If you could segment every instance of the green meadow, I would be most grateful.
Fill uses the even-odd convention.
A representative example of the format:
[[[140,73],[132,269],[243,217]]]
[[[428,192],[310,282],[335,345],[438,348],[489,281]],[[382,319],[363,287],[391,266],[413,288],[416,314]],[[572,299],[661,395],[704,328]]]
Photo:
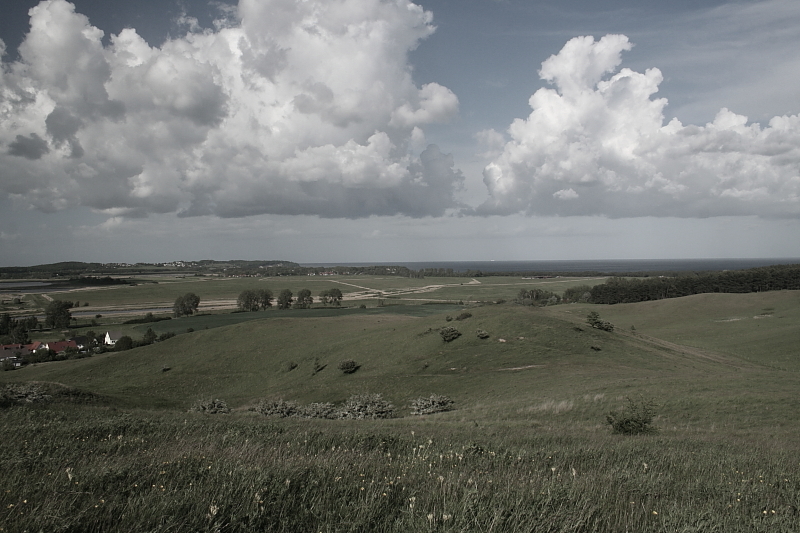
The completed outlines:
[[[582,304],[529,307],[512,303],[518,289],[536,286],[556,292],[588,281],[576,279],[523,280],[519,278],[425,279],[338,277],[347,308],[210,314],[129,327],[139,337],[147,327],[181,334],[153,345],[81,359],[35,365],[0,374],[0,383],[26,384],[51,396],[53,401],[10,406],[0,410],[0,426],[6,438],[0,440],[0,531],[291,531],[792,532],[800,529],[800,292],[699,295],[685,298],[609,306]],[[270,280],[167,281],[93,293],[141,294],[113,305],[158,301],[192,290],[203,299],[235,299],[237,291],[264,284],[272,290],[310,288],[314,294],[333,285],[330,279],[275,278]],[[377,393],[394,406],[394,418],[371,420],[268,418],[256,409],[262,401],[344,404],[352,395]],[[654,433],[633,436],[612,433],[606,415],[624,411],[628,399],[655,402]],[[412,400],[442,394],[453,400],[453,410],[421,416],[412,414]],[[223,398],[232,412],[213,415],[189,411],[196,401]],[[585,317],[592,310],[617,327],[611,332],[590,328]],[[454,326],[462,336],[446,343],[438,331]],[[359,370],[348,375],[337,368],[345,360],[355,361]],[[374,298],[346,300],[366,290],[377,292]]]

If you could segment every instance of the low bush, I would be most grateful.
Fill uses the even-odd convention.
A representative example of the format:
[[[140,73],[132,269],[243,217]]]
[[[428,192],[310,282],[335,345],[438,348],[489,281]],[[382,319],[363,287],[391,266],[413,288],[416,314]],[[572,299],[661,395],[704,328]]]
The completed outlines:
[[[614,325],[607,321],[600,319],[599,314],[593,311],[587,315],[587,323],[593,328],[611,332],[614,330]]]
[[[18,404],[42,403],[51,401],[52,397],[41,385],[34,383],[26,383],[24,384],[6,384],[0,391],[0,407],[7,407]]]
[[[433,394],[427,398],[421,397],[411,401],[411,415],[424,415],[453,410],[453,402],[449,397],[437,394]]]
[[[351,374],[357,371],[361,367],[353,360],[350,359],[342,361],[338,364],[338,369],[345,374]]]
[[[231,409],[227,405],[225,401],[220,399],[203,399],[195,402],[190,411],[198,412],[206,414],[225,414],[230,413]]]
[[[442,338],[446,342],[450,342],[456,339],[462,335],[458,330],[453,327],[448,326],[440,329],[440,334]]]
[[[141,324],[158,322],[172,319],[172,317],[155,317],[152,312],[148,312],[144,317],[135,319],[128,320],[123,322],[123,324]]]
[[[470,312],[463,312],[461,313],[455,317],[455,320],[459,321],[467,319],[473,316]]]
[[[490,337],[489,333],[481,329],[478,329],[477,332],[477,337],[480,339],[486,339]]]
[[[621,412],[612,411],[606,417],[607,422],[612,426],[614,433],[629,435],[647,434],[656,432],[656,428],[651,425],[655,414],[656,403],[652,400],[641,398],[637,401],[628,397],[625,409]]]
[[[95,394],[75,388],[56,383],[44,382],[29,382],[27,383],[9,383],[0,387],[0,407],[9,407],[15,405],[21,405],[37,403],[44,403],[54,401],[63,401],[75,403],[86,403],[94,401],[98,398]]]
[[[255,407],[255,411],[265,416],[271,417],[286,418],[298,416],[301,408],[296,402],[281,399],[277,400],[263,400]]]
[[[339,410],[338,414],[338,418],[345,419],[381,419],[392,418],[394,414],[394,409],[393,405],[383,398],[381,394],[357,394],[351,396]]]
[[[331,403],[313,403],[303,406],[294,401],[278,400],[261,400],[252,410],[269,417],[284,418],[329,419],[380,419],[394,417],[394,407],[379,394],[352,395],[343,405],[337,406]]]

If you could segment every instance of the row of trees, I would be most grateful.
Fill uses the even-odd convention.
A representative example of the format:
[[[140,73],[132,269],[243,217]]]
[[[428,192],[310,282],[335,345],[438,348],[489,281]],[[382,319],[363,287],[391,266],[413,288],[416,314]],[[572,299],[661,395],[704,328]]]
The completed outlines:
[[[579,285],[565,290],[563,295],[559,295],[553,292],[538,288],[526,289],[522,289],[518,292],[516,302],[525,305],[539,306],[552,305],[562,303],[587,302],[590,300],[592,287],[585,285]]]
[[[28,332],[39,326],[38,319],[34,316],[16,319],[11,317],[7,312],[0,316],[0,344],[26,344],[30,342]]]
[[[241,292],[237,299],[237,307],[243,311],[257,311],[260,309],[264,310],[272,306],[273,294],[269,289],[262,289],[258,290],[246,290]]]
[[[745,293],[778,290],[800,290],[800,265],[777,265],[737,271],[712,272],[694,275],[634,279],[626,278],[611,278],[606,283],[594,286],[591,290],[591,303],[603,304],[628,303],[678,297],[704,293]]]
[[[241,292],[237,299],[237,306],[240,311],[253,311],[264,310],[272,306],[273,294],[268,288],[258,290],[246,290]],[[278,309],[303,309],[310,308],[315,300],[309,289],[302,289],[295,295],[290,289],[284,289],[279,294],[275,302]],[[326,306],[340,306],[343,296],[342,292],[337,288],[322,290],[319,294],[319,302]]]

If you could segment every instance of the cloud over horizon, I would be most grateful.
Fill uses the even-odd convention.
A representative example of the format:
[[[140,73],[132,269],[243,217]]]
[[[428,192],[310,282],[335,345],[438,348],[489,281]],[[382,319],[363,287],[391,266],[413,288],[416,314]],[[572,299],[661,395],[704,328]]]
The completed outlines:
[[[723,107],[713,121],[703,126],[683,125],[677,118],[664,125],[664,110],[668,100],[652,98],[664,78],[657,67],[641,73],[622,67],[622,53],[633,47],[625,35],[606,35],[597,41],[590,36],[572,38],[560,51],[543,62],[539,76],[554,87],[538,89],[528,101],[533,112],[525,119],[515,119],[506,132],[510,139],[482,173],[490,198],[472,212],[483,215],[521,213],[532,215],[601,215],[613,218],[650,216],[700,218],[715,216],[755,215],[767,218],[800,217],[800,115],[772,117],[767,126],[748,124],[748,119]],[[498,132],[486,131],[481,137],[496,139]]]
[[[82,205],[114,217],[141,217],[153,213],[237,217],[261,214],[308,214],[337,218],[354,218],[375,215],[439,216],[459,205],[454,196],[465,180],[450,156],[433,144],[426,148],[424,126],[449,120],[458,114],[458,99],[452,91],[436,83],[415,86],[407,54],[434,31],[431,14],[409,1],[365,0],[241,0],[236,12],[221,12],[213,30],[202,30],[189,17],[182,22],[192,31],[152,47],[133,29],[125,29],[103,46],[103,32],[65,0],[45,0],[30,11],[31,30],[19,48],[20,61],[3,64],[0,77],[0,191],[46,213]]]

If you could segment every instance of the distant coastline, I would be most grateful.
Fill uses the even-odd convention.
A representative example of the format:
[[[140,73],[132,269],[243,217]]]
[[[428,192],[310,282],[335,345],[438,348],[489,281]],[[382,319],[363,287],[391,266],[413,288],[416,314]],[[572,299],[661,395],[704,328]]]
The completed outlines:
[[[300,263],[304,267],[323,267],[350,266],[354,267],[375,266],[402,266],[412,270],[433,269],[451,269],[455,272],[479,271],[484,272],[617,272],[621,273],[642,272],[678,272],[736,270],[783,264],[800,264],[800,258],[732,258],[728,259],[668,259],[646,260],[550,260],[528,261],[441,261],[419,262],[371,262],[325,263]]]

